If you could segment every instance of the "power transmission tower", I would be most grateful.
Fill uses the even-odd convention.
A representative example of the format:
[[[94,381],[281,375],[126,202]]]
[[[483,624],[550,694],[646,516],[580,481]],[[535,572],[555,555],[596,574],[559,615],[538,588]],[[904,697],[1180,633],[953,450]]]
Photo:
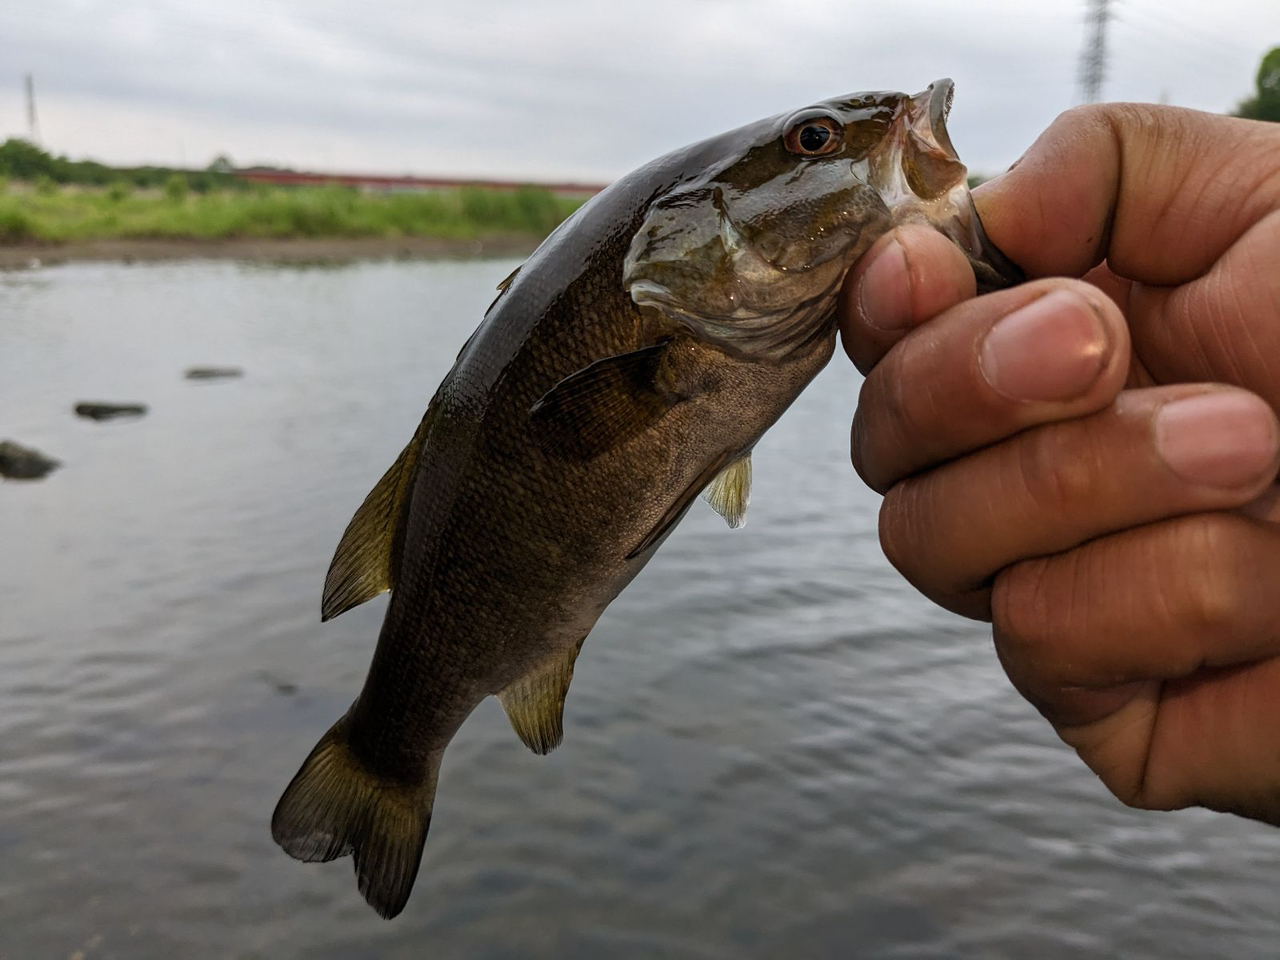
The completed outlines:
[[[25,77],[25,83],[29,140],[33,143],[40,143],[39,127],[36,109],[33,74],[28,73]]]
[[[1081,103],[1095,103],[1101,99],[1101,90],[1106,70],[1106,41],[1107,25],[1112,16],[1109,6],[1109,0],[1088,0],[1088,12],[1086,16],[1087,34],[1086,43],[1081,55],[1079,73]]]

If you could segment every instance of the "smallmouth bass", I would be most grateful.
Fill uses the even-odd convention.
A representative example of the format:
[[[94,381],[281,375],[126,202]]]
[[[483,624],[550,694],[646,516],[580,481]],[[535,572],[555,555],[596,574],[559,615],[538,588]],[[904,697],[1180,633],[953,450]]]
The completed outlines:
[[[353,854],[359,890],[383,917],[394,917],[405,907],[419,867],[444,749],[482,699],[497,695],[523,743],[543,755],[561,743],[564,704],[579,650],[602,611],[644,566],[701,492],[732,527],[741,525],[749,497],[751,449],[832,356],[836,299],[847,269],[882,234],[902,222],[928,222],[965,251],[983,291],[1018,282],[1022,274],[985,238],[945,125],[953,87],[944,79],[916,96],[887,92],[856,94],[748,125],[654,160],[597,195],[557,229],[507,281],[440,386],[408,446],[361,505],[344,533],[326,579],[321,611],[325,621],[389,589],[392,594],[367,679],[352,707],[321,739],[284,792],[272,820],[273,837],[291,856],[312,862]]]

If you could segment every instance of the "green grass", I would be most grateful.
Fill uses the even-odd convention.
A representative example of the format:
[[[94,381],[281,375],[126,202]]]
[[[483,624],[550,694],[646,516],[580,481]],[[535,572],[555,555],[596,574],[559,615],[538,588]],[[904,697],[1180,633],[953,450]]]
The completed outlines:
[[[468,238],[497,233],[547,234],[583,202],[579,199],[562,197],[542,188],[524,187],[509,191],[475,188],[414,193],[365,193],[338,187],[239,190],[196,193],[170,186],[163,191],[134,191],[119,185],[105,189],[64,189],[43,182],[34,189],[16,189],[14,184],[0,194],[0,244],[121,239],[337,238],[418,236]]]

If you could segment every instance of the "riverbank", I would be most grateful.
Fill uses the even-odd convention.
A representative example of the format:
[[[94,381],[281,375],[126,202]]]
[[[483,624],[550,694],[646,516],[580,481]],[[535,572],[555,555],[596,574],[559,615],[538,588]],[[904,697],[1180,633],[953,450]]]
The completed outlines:
[[[143,262],[202,259],[241,260],[287,263],[337,263],[375,259],[448,259],[486,257],[527,256],[544,239],[542,233],[514,232],[487,234],[469,238],[409,236],[403,237],[344,237],[179,239],[108,239],[59,243],[0,244],[0,270],[24,269],[70,262]]]
[[[212,258],[287,260],[343,260],[367,258],[502,255],[528,251],[584,202],[584,196],[567,196],[534,185],[507,189],[471,187],[410,192],[369,192],[338,186],[282,188],[256,187],[200,193],[190,191],[174,180],[173,190],[132,190],[118,184],[106,189],[26,184],[0,188],[0,266],[14,267],[72,260],[138,260]]]

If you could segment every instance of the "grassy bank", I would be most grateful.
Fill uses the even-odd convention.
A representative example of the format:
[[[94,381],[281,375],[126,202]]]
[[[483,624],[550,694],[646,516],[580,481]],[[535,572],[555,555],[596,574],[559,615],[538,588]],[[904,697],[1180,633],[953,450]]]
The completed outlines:
[[[166,190],[136,191],[119,184],[105,189],[65,188],[46,182],[39,185],[10,185],[0,193],[0,245],[56,244],[110,240],[222,240],[245,239],[434,237],[466,239],[497,233],[546,234],[581,204],[582,199],[562,197],[542,188],[526,187],[508,191],[476,188],[415,193],[365,193],[338,187],[234,190],[195,193],[172,181]]]

